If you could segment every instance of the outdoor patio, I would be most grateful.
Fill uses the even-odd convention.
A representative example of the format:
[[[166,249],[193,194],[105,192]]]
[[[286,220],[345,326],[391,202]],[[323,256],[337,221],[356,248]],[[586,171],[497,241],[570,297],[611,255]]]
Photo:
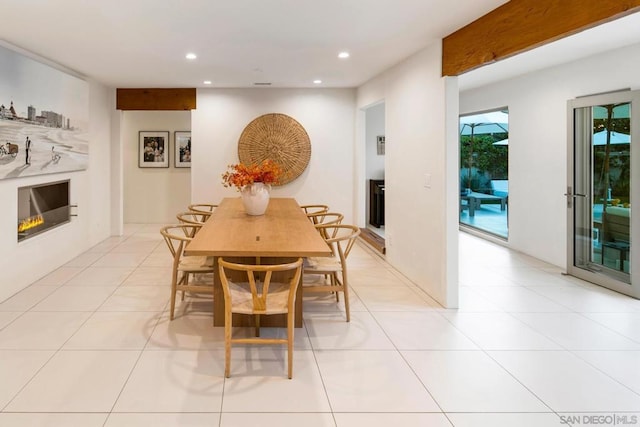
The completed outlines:
[[[480,208],[475,209],[475,215],[470,217],[468,209],[464,209],[460,214],[460,223],[466,225],[470,226],[506,239],[508,236],[508,205],[506,206],[504,211],[501,211],[500,204],[482,204]]]
[[[508,239],[508,206],[506,206],[508,194],[508,170],[509,120],[508,109],[504,109],[460,116],[460,172],[461,206],[459,219],[460,223],[505,239]]]

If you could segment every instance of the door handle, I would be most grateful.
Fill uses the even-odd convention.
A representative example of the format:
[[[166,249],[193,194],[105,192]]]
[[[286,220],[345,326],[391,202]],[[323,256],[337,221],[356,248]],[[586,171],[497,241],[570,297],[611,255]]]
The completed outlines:
[[[578,197],[579,197],[587,199],[590,197],[588,195],[584,194],[577,193],[573,193],[571,185],[567,187],[567,192],[563,194],[567,197],[567,208],[572,208],[572,200]]]

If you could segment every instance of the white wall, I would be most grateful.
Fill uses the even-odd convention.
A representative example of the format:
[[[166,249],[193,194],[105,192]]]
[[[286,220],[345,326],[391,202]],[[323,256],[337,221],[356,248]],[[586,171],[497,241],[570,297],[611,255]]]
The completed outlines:
[[[111,114],[115,107],[115,91],[93,82],[89,82],[89,139],[90,143],[88,170],[21,178],[0,180],[0,198],[2,205],[0,213],[0,302],[9,297],[107,237],[110,233],[110,136]],[[71,179],[70,198],[72,204],[77,204],[79,208],[72,210],[79,214],[71,222],[17,244],[17,187]]]
[[[561,267],[566,267],[566,236],[566,200],[565,195],[567,182],[567,101],[575,97],[625,88],[637,89],[640,85],[640,75],[636,72],[640,66],[640,45],[635,45],[566,64],[460,93],[460,114],[505,106],[509,106],[509,247]]]
[[[366,109],[366,179],[384,179],[385,169],[385,156],[377,154],[377,136],[385,136],[385,103],[381,103]]]
[[[238,193],[234,189],[222,187],[221,176],[229,164],[238,162],[237,146],[240,135],[246,126],[258,116],[269,113],[282,113],[291,116],[305,128],[311,140],[311,157],[309,165],[300,177],[290,183],[272,190],[272,197],[294,197],[301,204],[322,203],[330,206],[331,210],[343,213],[347,224],[353,222],[354,154],[355,90],[349,89],[199,89],[197,93],[197,109],[192,112],[192,200],[199,203],[218,202],[225,197],[237,197]]]
[[[450,90],[455,90],[457,86],[448,87],[446,79],[441,77],[441,43],[436,43],[376,77],[359,88],[357,105],[361,108],[383,99],[385,103],[386,123],[386,159],[385,184],[387,259],[390,263],[442,304],[450,307],[457,306],[457,277],[450,276],[457,270],[456,257],[447,256],[452,246],[457,247],[457,241],[448,239],[447,230],[457,228],[457,217],[447,218],[448,205],[458,202],[446,195],[446,179],[450,176],[448,162],[457,167],[457,162],[447,157],[446,142],[448,135],[446,122],[456,119],[445,114],[445,101]],[[425,187],[425,174],[431,175],[430,188]]]
[[[185,211],[190,203],[191,185],[191,168],[175,168],[174,149],[175,145],[174,136],[174,131],[189,131],[191,126],[191,111],[127,111],[122,114],[121,132],[122,142],[124,200],[123,205],[125,223],[172,223],[177,221],[175,215],[180,212]],[[139,131],[169,131],[169,168],[138,168],[138,151]]]
[[[110,198],[111,202],[111,234],[117,236],[123,235],[124,230],[124,222],[123,217],[124,213],[123,192],[124,194],[123,160],[123,149],[124,145],[123,141],[122,128],[125,111],[118,110],[113,112],[111,123],[111,154],[110,158],[111,162],[111,174],[110,178],[111,190]]]

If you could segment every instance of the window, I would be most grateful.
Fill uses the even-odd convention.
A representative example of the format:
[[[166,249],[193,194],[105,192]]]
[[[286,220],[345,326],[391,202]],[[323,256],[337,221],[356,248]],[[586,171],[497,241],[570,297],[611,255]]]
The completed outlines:
[[[509,147],[508,118],[508,109],[504,108],[499,110],[460,116],[460,224],[467,227],[471,227],[504,238],[508,238],[508,151]]]

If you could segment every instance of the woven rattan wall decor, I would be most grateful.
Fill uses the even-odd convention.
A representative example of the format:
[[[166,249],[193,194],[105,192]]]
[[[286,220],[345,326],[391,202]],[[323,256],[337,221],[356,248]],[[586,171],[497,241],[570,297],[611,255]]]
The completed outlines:
[[[284,114],[272,113],[260,116],[249,123],[242,132],[238,144],[238,153],[240,161],[245,164],[259,164],[266,159],[274,160],[283,170],[285,174],[278,185],[283,185],[294,180],[303,173],[309,163],[311,154],[311,148],[309,136],[303,126],[293,118]]]

